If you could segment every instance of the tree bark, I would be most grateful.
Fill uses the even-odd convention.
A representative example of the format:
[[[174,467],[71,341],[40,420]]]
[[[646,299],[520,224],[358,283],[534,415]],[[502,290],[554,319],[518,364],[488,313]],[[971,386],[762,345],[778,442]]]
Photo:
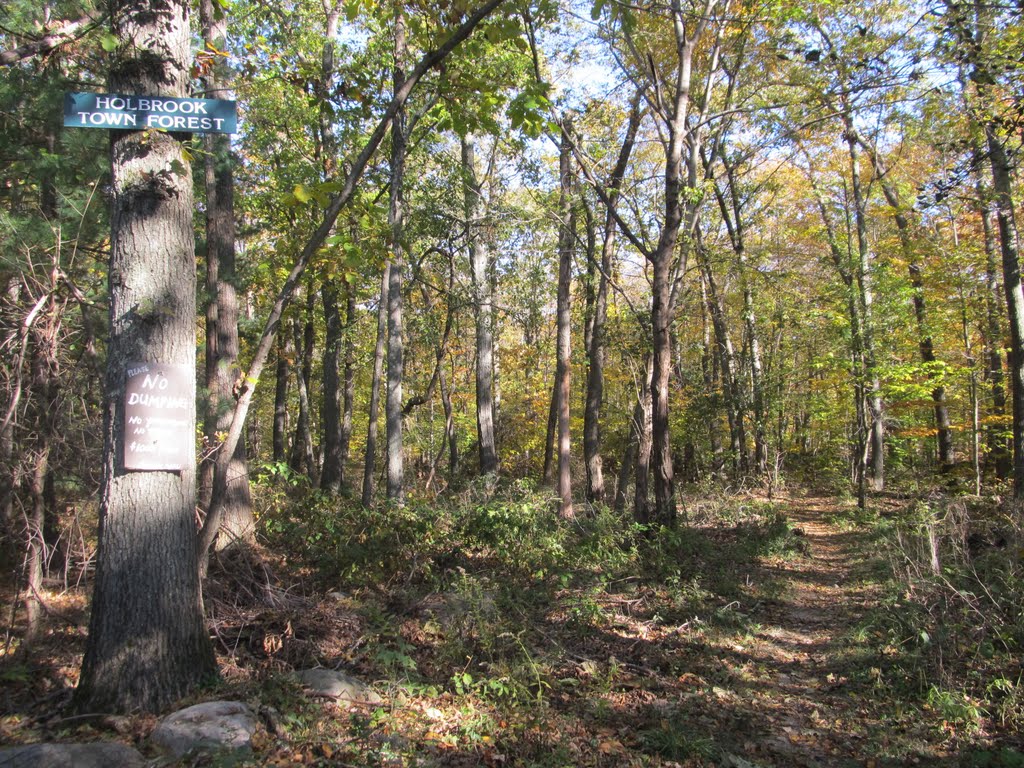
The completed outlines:
[[[325,324],[325,333],[323,361],[322,423],[323,439],[322,447],[323,465],[320,480],[320,489],[336,495],[341,489],[344,472],[342,453],[342,393],[339,368],[342,342],[341,316],[338,304],[338,292],[333,280],[325,279],[321,289],[321,295]]]
[[[985,329],[985,353],[986,365],[984,373],[990,392],[992,414],[997,417],[1006,417],[1006,406],[1002,350],[1003,346],[1003,334],[999,307],[1002,300],[997,261],[999,257],[996,232],[992,228],[992,214],[988,191],[983,183],[978,182],[979,214],[983,228],[984,245],[986,256]],[[987,449],[997,477],[1001,479],[1009,476],[1012,470],[1012,453],[1004,436],[1005,429],[1001,423],[986,429]]]
[[[553,471],[555,464],[555,447],[558,419],[558,378],[556,373],[552,380],[552,384],[545,438],[545,449],[542,473],[542,482],[547,485],[551,484]]]
[[[342,471],[340,482],[342,488],[352,484],[347,479],[347,468],[351,452],[351,439],[353,432],[353,418],[355,395],[355,337],[354,328],[357,317],[356,289],[349,280],[345,285],[346,307],[346,322],[343,338],[344,354],[341,440],[339,461]]]
[[[404,179],[407,145],[406,112],[403,106],[398,109],[392,122],[391,138],[389,223],[391,235],[391,263],[388,293],[388,332],[386,412],[387,454],[386,490],[387,498],[398,504],[403,503],[404,487],[404,467],[402,421],[402,389],[404,372],[403,319],[404,236],[405,232]],[[400,92],[404,83],[407,48],[405,17],[401,5],[396,3],[394,21],[394,45],[393,82],[395,95]]]
[[[697,206],[683,195],[687,180],[694,181],[691,164],[698,150],[699,136],[688,124],[692,86],[694,53],[712,19],[712,13],[719,0],[706,0],[691,30],[687,30],[687,19],[678,0],[672,0],[670,20],[673,26],[676,58],[674,78],[664,90],[659,86],[653,97],[663,118],[665,131],[664,198],[664,219],[656,247],[647,256],[652,269],[652,294],[651,317],[653,357],[651,387],[652,429],[652,463],[655,497],[654,519],[660,524],[674,525],[676,517],[669,409],[672,357],[671,327],[673,312],[672,295],[675,253],[682,224]],[[711,55],[710,73],[717,69],[719,46],[717,40]],[[684,157],[688,149],[691,154],[689,164]],[[663,97],[670,94],[672,100],[666,104]],[[705,102],[710,101],[710,94],[705,94]],[[709,77],[708,86],[709,91],[713,80]]]
[[[851,470],[857,491],[858,504],[861,509],[866,506],[868,431],[866,396],[866,385],[867,371],[865,366],[863,321],[861,303],[858,299],[858,284],[855,280],[853,267],[846,260],[836,232],[836,228],[818,184],[815,171],[808,154],[808,179],[824,226],[831,259],[845,287],[845,295],[851,331],[850,354],[855,411],[854,438],[851,454]]]
[[[238,327],[239,310],[236,286],[235,230],[233,196],[233,158],[227,134],[207,134],[204,138],[205,157],[207,302],[206,357],[206,380],[208,397],[204,423],[204,434],[210,447],[219,444],[219,435],[227,433],[233,412],[235,387],[241,374],[238,363],[240,349]],[[203,459],[201,505],[206,511],[210,507],[214,487],[224,487],[225,498],[217,501],[224,507],[218,542],[221,547],[254,543],[255,526],[249,482],[245,441],[240,439],[225,470],[224,482],[218,485],[213,478],[216,466],[215,453]],[[226,46],[227,12],[215,13],[213,0],[200,0],[201,25],[208,50],[224,50]],[[206,79],[206,99],[231,99],[226,64],[215,56]]]
[[[719,479],[723,478],[725,463],[723,447],[719,427],[720,420],[719,413],[722,406],[720,393],[721,383],[719,356],[717,352],[717,343],[712,343],[712,331],[709,322],[709,299],[705,280],[700,280],[702,304],[702,348],[701,365],[704,387],[705,413],[707,424],[709,445],[711,456],[711,473],[714,478]]]
[[[608,187],[608,205],[605,216],[597,289],[594,296],[590,338],[587,350],[588,361],[587,384],[583,432],[583,446],[587,480],[586,493],[588,501],[597,504],[604,503],[605,494],[601,445],[601,408],[604,396],[604,371],[609,283],[615,249],[616,222],[613,211],[639,128],[641,113],[638,93],[633,99],[626,131]]]
[[[652,522],[649,494],[649,485],[651,458],[653,447],[653,413],[651,381],[653,377],[653,353],[645,361],[645,370],[644,387],[641,391],[634,414],[634,427],[637,439],[636,457],[634,469],[634,517],[637,522],[645,525]]]
[[[377,318],[376,339],[370,401],[364,462],[364,469],[361,500],[364,507],[368,508],[372,505],[375,482],[375,468],[378,433],[380,390],[383,376],[388,314],[387,309],[391,267],[389,262],[382,272]]]
[[[754,442],[753,473],[759,477],[767,473],[767,439],[765,419],[765,391],[760,338],[758,334],[753,292],[750,282],[746,250],[746,225],[735,168],[723,148],[718,154],[728,180],[728,196],[716,183],[715,191],[736,259],[743,298],[743,320],[748,352],[752,412],[754,431]],[[735,393],[739,394],[741,388],[736,381]],[[745,445],[742,454],[746,456]]]
[[[60,374],[56,345],[56,339],[60,325],[60,314],[52,295],[46,298],[46,305],[29,332],[30,352],[31,397],[27,417],[31,427],[30,452],[32,468],[26,475],[27,499],[25,541],[28,558],[27,563],[25,606],[26,610],[26,641],[31,642],[38,638],[42,629],[42,612],[44,607],[42,595],[44,574],[47,566],[49,549],[53,537],[45,535],[55,522],[56,509],[52,497],[52,477],[51,462],[57,430],[57,417],[62,409],[58,400],[60,389]]]
[[[560,174],[560,200],[559,263],[557,289],[557,325],[556,388],[558,407],[558,474],[557,491],[560,500],[559,511],[563,518],[574,517],[571,483],[570,397],[571,391],[571,314],[570,307],[573,251],[575,231],[571,195],[572,185],[571,150],[567,136],[572,129],[568,120],[564,119],[561,127],[562,133],[559,168]]]
[[[706,299],[707,314],[711,317],[719,365],[718,369],[721,373],[723,397],[730,431],[730,450],[733,476],[737,478],[748,469],[747,441],[745,422],[745,400],[736,362],[736,353],[728,326],[725,309],[709,260],[704,248],[698,244],[697,253],[702,276],[702,291]]]
[[[1001,127],[989,121],[985,127],[985,131],[993,182],[993,205],[996,216],[1003,270],[1003,281],[1011,339],[1010,364],[1013,417],[1012,423],[1013,435],[1013,487],[1015,501],[1024,500],[1024,289],[1022,285],[1019,258],[1019,239],[1013,199],[1012,165],[1001,135]]]
[[[886,200],[893,212],[903,256],[906,263],[912,290],[912,302],[917,330],[919,353],[923,363],[927,366],[935,363],[937,359],[934,349],[934,342],[928,326],[926,304],[924,293],[924,278],[921,260],[914,245],[915,239],[906,210],[897,191],[889,179],[878,155],[876,148],[858,135],[857,139],[868,154]],[[944,385],[938,384],[932,388],[933,410],[937,434],[937,447],[940,472],[947,473],[953,469],[955,461],[950,419],[946,402]],[[929,378],[934,378],[934,373],[928,373]]]
[[[850,166],[851,191],[856,228],[856,237],[858,258],[854,275],[858,293],[864,361],[864,374],[869,390],[866,400],[870,421],[867,447],[872,489],[877,492],[884,490],[885,481],[884,470],[884,414],[874,337],[872,273],[866,214],[866,202],[861,184],[858,139],[849,111],[844,111],[844,139],[848,146]]]
[[[322,446],[322,469],[320,477],[320,489],[335,495],[342,489],[347,455],[343,456],[344,434],[342,392],[339,372],[342,353],[342,327],[337,286],[334,278],[326,277],[321,288],[321,298],[324,312],[325,332],[322,379],[323,383],[321,414],[323,439]],[[341,3],[336,1],[333,6],[323,5],[326,13],[321,63],[321,76],[317,87],[321,164],[325,180],[333,178],[336,172],[338,150],[330,99],[337,85],[334,49],[342,9]]]
[[[312,411],[309,390],[312,379],[312,366],[315,343],[315,332],[313,321],[315,294],[310,286],[307,295],[306,316],[304,322],[300,323],[296,318],[292,323],[296,349],[300,350],[301,357],[295,369],[299,409],[292,446],[291,467],[295,472],[306,475],[315,488],[317,484],[318,468],[313,440]]]
[[[112,183],[109,334],[104,426],[104,459],[100,493],[99,551],[89,631],[76,698],[77,707],[84,712],[157,712],[216,675],[216,662],[203,615],[195,536],[196,456],[190,440],[183,468],[177,471],[126,471],[124,459],[126,367],[136,361],[179,366],[195,373],[195,303],[196,287],[191,170],[179,136],[157,132],[117,131],[111,137]],[[119,45],[109,79],[114,93],[185,97],[191,61],[188,4],[177,0],[114,0],[111,14]],[[181,414],[195,431],[194,385]]]
[[[272,446],[273,458],[276,463],[285,463],[288,458],[288,392],[291,363],[294,356],[294,343],[291,334],[285,333],[279,337],[277,347],[277,358],[275,374],[276,385],[275,389]]]
[[[476,353],[476,412],[480,474],[485,475],[498,472],[498,460],[495,438],[494,391],[493,371],[494,365],[493,299],[488,271],[488,254],[486,244],[486,208],[483,201],[482,186],[477,178],[475,162],[475,139],[471,134],[462,139],[462,167],[464,179],[464,207],[469,237],[469,253],[474,302]]]

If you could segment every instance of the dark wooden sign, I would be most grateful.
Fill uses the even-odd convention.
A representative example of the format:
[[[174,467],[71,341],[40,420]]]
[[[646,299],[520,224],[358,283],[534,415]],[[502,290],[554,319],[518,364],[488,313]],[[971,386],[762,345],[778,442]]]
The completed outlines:
[[[189,460],[194,447],[194,399],[192,375],[188,367],[148,362],[128,363],[126,374],[124,434],[124,466],[130,470],[181,470]]]

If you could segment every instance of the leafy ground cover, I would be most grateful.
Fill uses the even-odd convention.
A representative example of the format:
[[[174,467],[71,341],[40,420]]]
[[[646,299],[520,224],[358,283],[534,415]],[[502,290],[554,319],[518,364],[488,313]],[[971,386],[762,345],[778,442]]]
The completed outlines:
[[[1020,673],[1020,571],[1006,521],[957,500],[885,500],[867,515],[829,498],[796,495],[771,501],[749,495],[688,500],[687,524],[676,530],[647,530],[602,511],[570,522],[557,519],[545,494],[514,486],[492,498],[472,491],[446,505],[410,503],[403,509],[370,513],[310,496],[276,503],[261,518],[265,544],[257,553],[224,555],[215,563],[205,596],[223,677],[201,697],[249,700],[268,714],[269,733],[239,765],[635,766],[1024,766],[1019,728],[1024,712]],[[29,649],[19,650],[15,620],[0,668],[0,740],[9,743],[113,737],[141,743],[155,718],[75,718],[63,712],[76,678],[86,619],[85,596],[77,589],[49,595],[49,632]],[[355,707],[307,697],[286,673],[316,665],[347,670],[374,684],[385,704]]]

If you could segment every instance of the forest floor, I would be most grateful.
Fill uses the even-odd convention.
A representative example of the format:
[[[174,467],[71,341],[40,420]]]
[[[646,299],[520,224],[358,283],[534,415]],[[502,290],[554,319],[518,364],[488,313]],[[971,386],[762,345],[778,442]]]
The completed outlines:
[[[634,561],[594,568],[594,562],[617,557],[605,549],[585,564],[563,563],[560,569],[467,549],[451,532],[406,554],[403,569],[387,558],[380,567],[398,574],[386,581],[323,572],[322,561],[297,562],[265,547],[258,558],[220,562],[206,595],[224,680],[194,700],[241,699],[275,713],[278,732],[259,741],[253,755],[231,765],[405,766],[682,766],[686,768],[891,768],[916,765],[985,768],[1024,766],[1018,726],[1020,661],[994,669],[956,670],[952,658],[936,667],[913,657],[882,608],[894,592],[889,563],[868,526],[851,524],[850,507],[825,496],[795,496],[781,500],[746,499],[733,504],[727,519],[691,503],[689,528],[652,572],[629,574]],[[63,711],[74,685],[87,622],[85,595],[74,590],[50,593],[49,629],[30,651],[0,656],[0,744],[117,739],[141,746],[157,720],[150,716],[79,724]],[[310,665],[345,669],[372,683],[386,702],[378,707],[309,698],[287,673]],[[987,709],[967,692],[966,681],[974,673],[1008,680],[1015,708]],[[222,765],[200,758],[181,765]]]

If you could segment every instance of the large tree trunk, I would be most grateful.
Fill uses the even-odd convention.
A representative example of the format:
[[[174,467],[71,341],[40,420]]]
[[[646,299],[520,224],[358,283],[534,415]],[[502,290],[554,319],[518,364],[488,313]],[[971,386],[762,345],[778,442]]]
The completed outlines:
[[[556,389],[558,406],[558,475],[557,490],[560,500],[559,510],[562,517],[570,518],[574,517],[571,482],[570,398],[571,390],[571,286],[575,231],[571,195],[572,182],[571,167],[571,151],[568,138],[572,126],[566,119],[561,126],[562,134],[559,169],[560,179],[559,265],[557,287],[557,324]]]
[[[464,181],[464,208],[469,236],[469,258],[474,300],[476,355],[475,369],[476,387],[476,413],[480,470],[481,475],[493,474],[499,469],[495,438],[494,393],[494,333],[493,329],[494,317],[486,238],[486,211],[482,196],[482,186],[477,178],[475,162],[475,138],[470,134],[462,139],[462,166]]]
[[[208,397],[203,430],[209,446],[214,446],[230,426],[235,399],[235,387],[241,375],[238,365],[239,352],[237,278],[235,267],[235,231],[233,197],[233,159],[228,135],[215,133],[205,135],[206,243],[207,287],[206,374]],[[249,544],[254,541],[255,523],[252,507],[245,442],[240,440],[227,467],[224,487],[223,514],[218,541],[222,547],[238,543]],[[204,40],[212,50],[225,50],[227,18],[226,12],[214,13],[214,0],[200,0],[200,13]],[[206,78],[207,90],[206,99],[228,99],[232,96],[227,88],[226,64],[216,57]],[[214,486],[215,454],[211,454],[202,462],[201,507],[209,510]]]
[[[191,170],[179,137],[166,132],[112,132],[112,190],[109,333],[104,426],[104,459],[100,493],[99,549],[89,633],[75,700],[83,712],[157,712],[216,675],[216,662],[203,614],[196,546],[196,456],[193,442],[188,439],[180,470],[126,471],[125,466],[125,395],[127,370],[130,364],[143,361],[153,366],[182,366],[182,405],[174,414],[187,423],[182,433],[193,435],[195,424],[195,305],[196,287]],[[191,60],[188,4],[177,0],[114,0],[111,16],[119,46],[110,75],[110,91],[117,93],[185,97]]]
[[[687,30],[687,18],[678,0],[671,2],[671,21],[674,29],[676,59],[674,76],[666,89],[673,94],[669,104],[663,103],[660,90],[655,96],[664,120],[665,141],[664,190],[664,219],[656,247],[646,255],[651,266],[652,288],[651,319],[653,360],[651,385],[652,411],[652,463],[655,497],[654,519],[659,523],[673,525],[676,518],[669,410],[672,357],[671,325],[673,316],[673,293],[674,263],[679,235],[684,220],[689,221],[697,206],[683,194],[688,181],[694,182],[695,159],[699,144],[699,129],[691,130],[688,121],[691,99],[694,53],[712,19],[711,15],[719,0],[705,0],[703,9],[694,22],[692,32]],[[712,50],[709,72],[713,74],[718,66],[718,44],[717,40]],[[711,89],[713,80],[710,76],[706,86]]]

